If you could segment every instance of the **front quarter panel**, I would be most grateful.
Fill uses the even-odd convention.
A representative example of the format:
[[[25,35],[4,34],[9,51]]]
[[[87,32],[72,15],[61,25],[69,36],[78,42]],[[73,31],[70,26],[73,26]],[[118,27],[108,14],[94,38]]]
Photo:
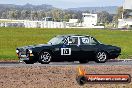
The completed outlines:
[[[101,45],[100,49],[102,50],[100,51],[104,51],[107,52],[108,55],[108,59],[113,59],[117,58],[120,54],[121,52],[121,48],[116,46],[108,45]]]
[[[52,46],[42,46],[40,47],[36,47],[32,49],[33,53],[39,55],[42,51],[47,50],[52,51]]]

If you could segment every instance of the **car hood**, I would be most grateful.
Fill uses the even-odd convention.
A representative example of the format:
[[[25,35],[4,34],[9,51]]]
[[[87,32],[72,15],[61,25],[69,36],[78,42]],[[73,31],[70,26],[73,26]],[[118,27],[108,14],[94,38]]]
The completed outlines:
[[[38,47],[44,47],[42,46],[48,47],[46,46],[51,46],[51,44],[40,44],[38,45],[32,45],[19,47],[16,49],[25,49],[23,50],[28,49],[30,49]]]
[[[109,48],[110,49],[120,49],[120,47],[115,46],[111,45],[101,44],[101,45]]]

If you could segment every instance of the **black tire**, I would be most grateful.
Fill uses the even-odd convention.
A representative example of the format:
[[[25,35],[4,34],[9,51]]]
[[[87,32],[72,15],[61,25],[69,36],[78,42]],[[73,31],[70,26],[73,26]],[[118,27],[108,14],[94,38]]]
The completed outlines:
[[[83,86],[87,81],[86,77],[82,76],[78,76],[76,79],[77,83],[81,86]]]
[[[108,57],[106,52],[102,51],[100,51],[96,53],[96,56],[95,61],[98,63],[105,63],[106,62]]]
[[[42,64],[49,64],[51,62],[52,56],[50,52],[48,51],[42,51],[39,56],[39,62]]]
[[[36,61],[24,60],[24,63],[29,64],[34,64],[35,62]]]
[[[80,60],[78,61],[82,64],[88,63],[88,60]]]

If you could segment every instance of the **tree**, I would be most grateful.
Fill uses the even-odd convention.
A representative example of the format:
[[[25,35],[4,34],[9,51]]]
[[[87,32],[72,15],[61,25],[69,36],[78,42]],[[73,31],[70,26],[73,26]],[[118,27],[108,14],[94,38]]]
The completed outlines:
[[[105,11],[101,11],[103,12],[98,13],[98,22],[101,23],[107,23],[107,24],[112,22],[113,18],[113,15],[112,15]]]
[[[2,19],[6,19],[7,17],[7,16],[6,12],[3,12],[1,17]]]
[[[124,10],[123,15],[124,13],[124,18],[128,19],[126,18],[132,18],[132,10],[128,9],[126,10]]]
[[[29,10],[22,10],[20,14],[21,14],[20,20],[21,19],[31,19],[31,11]]]
[[[123,7],[118,7],[117,12],[117,19],[122,19],[123,9]]]
[[[61,21],[63,18],[64,13],[63,10],[55,8],[50,11],[51,17],[53,17],[54,21]]]
[[[14,10],[16,11],[13,11],[12,16],[13,14],[13,19],[17,19],[15,20],[19,19],[20,15],[20,12],[18,10]]]

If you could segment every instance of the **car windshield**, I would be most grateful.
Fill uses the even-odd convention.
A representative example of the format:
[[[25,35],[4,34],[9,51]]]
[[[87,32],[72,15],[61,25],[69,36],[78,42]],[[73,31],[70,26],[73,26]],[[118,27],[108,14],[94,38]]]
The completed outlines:
[[[64,37],[55,37],[51,39],[48,43],[49,44],[54,44],[52,45],[59,44],[63,43],[63,41]]]

